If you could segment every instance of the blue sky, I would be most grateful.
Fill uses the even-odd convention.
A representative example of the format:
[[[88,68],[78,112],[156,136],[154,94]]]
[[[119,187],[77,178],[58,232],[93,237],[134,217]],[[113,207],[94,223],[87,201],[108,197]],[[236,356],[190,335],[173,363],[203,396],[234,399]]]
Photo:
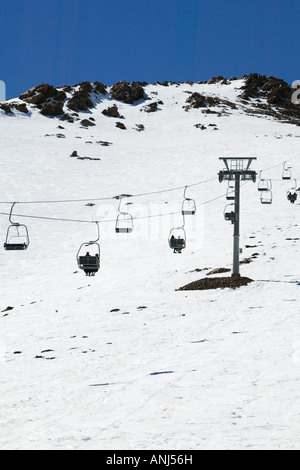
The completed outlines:
[[[284,1],[272,0],[218,0],[9,0],[0,0],[1,27],[0,32],[0,79],[6,82],[6,98],[12,98],[40,83],[49,83],[55,86],[73,85],[84,80],[101,82],[110,85],[120,80],[153,82],[160,81],[195,81],[206,80],[217,75],[241,77],[253,72],[282,78],[290,83],[300,79],[298,46],[300,13],[300,2],[291,0]]]

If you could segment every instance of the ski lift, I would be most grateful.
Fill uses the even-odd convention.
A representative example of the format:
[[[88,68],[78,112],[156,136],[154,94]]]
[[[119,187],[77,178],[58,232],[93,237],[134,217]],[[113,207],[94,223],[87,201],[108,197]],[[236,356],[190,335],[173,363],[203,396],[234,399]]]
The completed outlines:
[[[120,210],[121,201],[121,197],[120,199],[118,209],[119,214],[117,216],[115,229],[116,233],[131,233],[133,230],[133,217],[128,213]]]
[[[272,200],[273,198],[271,189],[266,191],[262,192],[260,198],[260,202],[263,204],[272,204]]]
[[[95,241],[91,241],[87,242],[81,244],[77,253],[77,263],[79,268],[83,270],[88,276],[93,275],[99,270],[100,266],[100,246],[98,242],[100,237],[99,228],[98,222],[95,222],[97,226],[98,237]],[[89,249],[92,247],[94,254],[90,254],[90,251],[86,251],[83,255],[83,248],[91,250]]]
[[[235,197],[234,184],[232,185],[231,186],[230,181],[228,181],[228,187],[226,193],[226,199],[229,200],[235,200]]]
[[[287,198],[290,202],[294,204],[297,199],[297,192],[294,192],[288,191],[287,196]]]
[[[294,187],[287,191],[287,198],[290,202],[294,204],[294,203],[297,199],[298,195],[297,194],[297,182],[295,178],[294,182],[295,181]]]
[[[292,176],[291,173],[291,167],[286,167],[286,162],[284,162],[282,176],[282,180],[290,180]]]
[[[236,220],[236,215],[234,211],[230,211],[226,208],[229,206],[231,206],[234,204],[229,204],[227,205],[226,205],[223,213],[224,217],[225,220],[230,221],[231,221],[232,224],[234,224]]]
[[[271,189],[271,180],[261,178],[261,170],[260,172],[258,186],[258,191],[267,191]]]
[[[186,235],[184,227],[179,227],[171,229],[169,236],[169,240],[168,238],[170,248],[174,250],[174,253],[181,253],[182,249],[186,248]]]
[[[266,180],[268,185],[266,189],[262,190],[261,189],[260,198],[260,202],[263,204],[272,204],[272,198],[273,200],[272,191],[272,180]]]
[[[28,230],[26,225],[17,223],[11,220],[13,208],[16,203],[15,201],[12,205],[10,212],[9,220],[11,224],[8,228],[4,245],[4,250],[24,250],[28,248],[29,244],[29,239]]]
[[[173,249],[174,254],[175,253],[181,253],[182,249],[186,248],[186,234],[184,226],[185,224],[185,218],[183,214],[183,222],[182,226],[179,226],[175,228],[171,229],[168,240],[170,248]]]
[[[196,212],[196,204],[194,200],[190,198],[187,198],[185,194],[186,194],[186,191],[187,185],[184,190],[184,196],[183,194],[184,199],[182,205],[182,215],[194,215]]]

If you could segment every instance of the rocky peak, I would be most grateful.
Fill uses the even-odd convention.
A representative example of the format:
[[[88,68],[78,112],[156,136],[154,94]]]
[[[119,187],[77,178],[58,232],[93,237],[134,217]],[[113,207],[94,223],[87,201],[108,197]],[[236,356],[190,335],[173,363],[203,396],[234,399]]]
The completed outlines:
[[[116,83],[111,87],[110,92],[112,98],[116,100],[121,101],[128,104],[132,104],[140,99],[145,99],[143,84],[140,82],[133,82],[129,83],[123,80]]]

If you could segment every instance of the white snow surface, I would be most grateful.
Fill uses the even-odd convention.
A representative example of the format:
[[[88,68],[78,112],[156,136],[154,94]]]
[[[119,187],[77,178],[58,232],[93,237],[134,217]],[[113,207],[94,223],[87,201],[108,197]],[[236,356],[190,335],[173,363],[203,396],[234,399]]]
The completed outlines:
[[[0,364],[1,375],[0,448],[6,450],[175,449],[203,450],[208,449],[300,449],[300,429],[299,200],[294,205],[287,202],[286,191],[295,183],[281,179],[283,161],[290,160],[293,178],[300,177],[299,152],[300,128],[268,117],[246,114],[238,97],[243,80],[235,80],[228,84],[194,84],[146,85],[145,92],[152,101],[161,101],[156,112],[146,113],[143,109],[150,101],[139,101],[132,105],[112,100],[109,95],[98,97],[91,111],[79,113],[80,119],[94,117],[96,126],[83,129],[79,121],[71,123],[43,116],[31,105],[29,115],[17,112],[12,116],[0,111],[1,198],[0,233],[4,243],[9,222],[8,214],[14,201],[13,221],[26,224],[30,237],[29,249],[19,252],[0,250],[1,282],[0,309],[1,313]],[[241,187],[241,260],[257,253],[250,264],[241,264],[241,275],[251,278],[254,282],[234,290],[177,291],[179,287],[207,276],[208,269],[223,267],[232,268],[232,225],[223,219],[227,182],[219,183],[218,172],[223,169],[222,156],[257,157],[251,168],[272,180],[273,204],[261,205],[256,183],[248,182]],[[78,221],[100,221],[101,268],[94,277],[88,277],[77,266],[76,255],[81,243],[97,238],[96,224]],[[184,186],[188,186],[186,195],[197,202],[196,216],[186,216],[187,248],[180,254],[174,254],[168,245],[169,230],[182,224],[181,207]],[[185,111],[186,99],[194,91],[238,102],[237,109],[226,108],[228,115],[204,114],[202,108]],[[132,194],[125,207],[134,217],[134,231],[129,235],[116,234],[114,229],[118,203],[113,197],[120,194]],[[111,118],[103,115],[102,110],[116,103],[123,118]],[[69,156],[76,149],[79,155],[101,160],[81,160]],[[125,124],[125,131],[116,127],[117,120]],[[138,132],[135,124],[144,124],[144,131]],[[102,146],[99,141],[111,142],[110,146]],[[203,124],[207,129],[201,130],[194,124]]]

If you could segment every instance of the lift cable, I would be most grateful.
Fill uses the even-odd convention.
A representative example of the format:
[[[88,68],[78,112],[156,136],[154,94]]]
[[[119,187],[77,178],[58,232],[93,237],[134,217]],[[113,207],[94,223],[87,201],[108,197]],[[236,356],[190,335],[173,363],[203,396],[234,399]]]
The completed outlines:
[[[20,217],[33,219],[37,219],[55,221],[69,222],[80,223],[115,223],[117,219],[95,220],[87,220],[79,219],[61,218],[51,217],[19,214],[15,214],[15,216]],[[179,211],[177,212],[172,212],[168,213],[156,214],[144,216],[140,216],[134,217],[133,215],[133,220],[147,219],[152,218],[174,215],[183,214]],[[226,196],[226,193],[203,202],[196,205],[198,207],[206,205]],[[1,212],[0,211],[0,215],[9,216],[9,213]],[[247,181],[240,186],[243,186],[249,182]]]
[[[99,201],[112,200],[116,199],[116,196],[112,197],[93,198],[85,199],[76,199],[54,200],[32,201],[18,201],[19,204],[39,204],[62,203],[84,202],[95,201]],[[168,192],[180,190],[184,189],[186,187],[191,187],[207,183],[217,179],[217,176],[209,179],[190,184],[191,185],[185,185],[180,187],[164,189],[165,190],[160,190],[143,193],[139,193],[128,196],[132,198]],[[13,201],[0,201],[0,204],[13,204]]]
[[[281,163],[261,170],[261,172],[264,172],[281,166],[282,168],[283,163]],[[288,162],[300,156],[299,155],[299,154],[294,156],[289,159],[283,160],[286,162]]]

